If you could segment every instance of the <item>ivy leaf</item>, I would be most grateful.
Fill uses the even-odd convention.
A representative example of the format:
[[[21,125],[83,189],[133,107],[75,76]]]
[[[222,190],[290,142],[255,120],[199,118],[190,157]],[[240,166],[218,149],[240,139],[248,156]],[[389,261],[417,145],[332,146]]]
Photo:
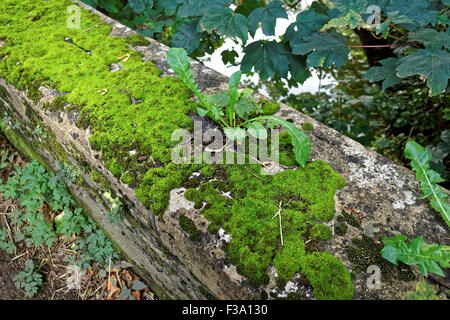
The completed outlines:
[[[286,120],[275,116],[263,116],[258,119],[263,119],[271,121],[281,125],[286,128],[288,133],[291,138],[291,142],[293,146],[293,150],[295,157],[296,161],[303,167],[305,167],[308,160],[310,156],[310,141],[306,134],[300,130],[293,124]]]
[[[315,9],[309,9],[298,14],[296,18],[296,22],[292,23],[288,28],[284,37],[285,40],[290,42],[291,47],[296,43],[301,43],[303,38],[310,36],[313,33],[320,30],[325,23],[329,20],[329,17],[326,15],[318,13]]]
[[[327,68],[334,64],[340,69],[348,59],[349,50],[345,42],[345,37],[334,31],[326,33],[314,33],[310,36],[304,38],[302,42],[297,42],[292,45],[293,54],[299,54],[304,55],[310,53],[307,60],[308,67],[316,67],[323,66]]]
[[[163,9],[166,15],[168,16],[172,16],[176,11],[179,3],[177,1],[171,0],[158,0],[157,2],[158,8]]]
[[[423,241],[422,237],[418,237],[412,240],[410,244],[406,243],[407,237],[403,235],[398,235],[392,238],[383,237],[382,241],[385,247],[381,250],[382,257],[397,266],[399,261],[409,265],[417,265],[422,273],[427,276],[429,272],[434,273],[442,277],[446,276],[440,267],[447,268],[450,266],[450,247],[436,244],[428,244]]]
[[[248,17],[251,12],[258,8],[266,6],[265,5],[265,0],[244,0],[246,1],[242,1],[240,6],[237,7],[235,11],[237,13],[239,13],[247,17]]]
[[[198,21],[193,21],[191,22],[186,22],[181,25],[176,29],[178,31],[173,35],[172,42],[172,47],[178,48],[182,48],[186,49],[187,53],[190,54],[196,50],[199,47],[203,32],[198,32],[198,28],[199,24]]]
[[[448,83],[448,79],[450,76],[450,54],[446,51],[442,50],[436,51],[432,51],[425,49],[420,49],[415,52],[399,60],[399,65],[396,70],[399,77],[403,78],[414,75],[419,75],[423,81],[427,80],[427,86],[431,89],[430,94],[432,96],[445,92]]]
[[[283,8],[283,2],[276,0],[276,1],[272,1],[265,7],[260,7],[253,11],[248,17],[249,24],[250,28],[250,34],[254,37],[256,30],[260,27],[262,27],[263,33],[268,36],[272,36],[275,35],[275,30],[276,22],[277,18],[281,18],[288,19],[287,11]]]
[[[450,205],[446,200],[450,197],[441,190],[441,189],[436,183],[442,182],[444,181],[437,172],[430,169],[430,164],[432,156],[431,153],[414,141],[409,141],[406,146],[405,151],[405,156],[411,160],[411,165],[416,174],[417,179],[421,182],[421,187],[424,194],[423,198],[431,197],[431,204],[434,209],[440,212],[447,225],[450,226]]]
[[[395,69],[398,64],[398,59],[391,57],[378,62],[382,65],[380,67],[376,66],[369,69],[364,76],[365,79],[375,82],[379,81],[383,81],[382,86],[383,90],[393,86],[403,81],[396,75]]]
[[[236,63],[235,59],[240,56],[238,54],[235,50],[225,50],[221,53],[222,59],[222,60],[225,65],[229,63],[233,65],[237,64]]]
[[[288,53],[281,43],[274,41],[267,41],[261,40],[252,43],[244,48],[245,55],[241,63],[241,69],[244,73],[248,73],[254,68],[257,73],[258,71],[261,80],[265,80],[277,74],[281,77],[287,77],[289,66]]]
[[[142,13],[145,9],[146,7],[151,8],[153,5],[153,0],[129,0],[128,2],[130,6],[135,13]]]
[[[418,41],[423,42],[427,49],[434,50],[439,50],[443,47],[449,49],[450,49],[450,28],[445,32],[440,32],[434,29],[428,28],[422,28],[415,32],[411,32],[408,36],[408,41],[411,42]]]
[[[200,22],[201,27],[209,31],[217,31],[221,35],[227,37],[238,37],[242,40],[244,44],[247,42],[248,36],[248,22],[246,17],[238,13],[234,13],[231,9],[227,7],[223,7],[212,10],[207,11],[203,17]]]
[[[200,17],[204,15],[208,10],[225,8],[225,7],[229,1],[225,0],[178,0],[178,2],[182,4],[178,10],[177,16],[181,18]],[[174,0],[171,1],[175,2]]]

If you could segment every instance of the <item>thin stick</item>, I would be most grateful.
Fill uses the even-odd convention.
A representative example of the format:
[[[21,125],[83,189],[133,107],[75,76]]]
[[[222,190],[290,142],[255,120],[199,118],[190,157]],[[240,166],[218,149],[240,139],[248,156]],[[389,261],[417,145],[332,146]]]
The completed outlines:
[[[281,240],[281,244],[283,248],[284,245],[282,229],[282,224],[281,215],[282,207],[281,209],[282,203],[282,201],[281,200],[279,204],[279,208],[278,212],[271,218],[274,219],[278,214],[279,218],[280,232]]]
[[[26,252],[22,253],[22,254],[11,259],[11,261],[17,260],[18,259],[26,254]]]
[[[101,23],[94,25],[94,26],[87,29],[81,32],[81,34],[85,32],[89,31],[102,24],[106,22],[101,22]]]

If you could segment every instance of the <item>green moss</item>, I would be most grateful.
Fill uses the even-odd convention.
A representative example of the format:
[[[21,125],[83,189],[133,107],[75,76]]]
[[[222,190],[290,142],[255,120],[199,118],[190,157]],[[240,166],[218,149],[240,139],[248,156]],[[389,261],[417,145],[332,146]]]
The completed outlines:
[[[279,111],[280,107],[279,103],[266,100],[267,99],[265,99],[258,101],[261,103],[262,109],[262,115],[272,115]]]
[[[210,221],[209,230],[214,233],[218,231],[222,225],[233,239],[226,247],[230,262],[236,265],[239,272],[244,275],[252,285],[257,287],[268,282],[267,269],[272,261],[277,269],[280,286],[291,278],[299,270],[301,260],[306,253],[303,236],[307,236],[310,229],[316,224],[316,220],[323,222],[330,221],[334,215],[334,194],[336,190],[345,187],[345,181],[323,161],[315,161],[302,168],[287,170],[279,174],[259,177],[251,174],[260,170],[258,165],[239,166],[233,165],[218,166],[215,174],[216,180],[202,184],[199,189],[189,189],[184,193],[187,199],[196,203],[207,203],[201,213]],[[281,242],[278,219],[272,219],[282,201],[282,225],[285,244],[281,248]],[[225,193],[230,194],[232,199],[224,196]]]
[[[311,123],[303,123],[302,125],[302,129],[305,131],[310,131],[314,130],[314,125]]]
[[[351,214],[344,212],[343,211],[341,216],[340,214],[337,218],[337,221],[341,223],[345,222],[349,225],[354,227],[358,227],[360,226],[358,221],[356,217],[355,217]]]
[[[144,36],[139,34],[140,35],[136,35],[128,37],[125,38],[126,43],[127,43],[133,46],[148,46],[150,43]]]
[[[313,226],[310,233],[311,238],[314,239],[330,240],[332,237],[332,232],[330,228],[328,226],[320,224],[316,224],[318,225]]]
[[[183,183],[183,187],[186,188],[197,188],[200,184],[198,178],[193,177],[195,178],[191,178]]]
[[[357,272],[367,272],[367,268],[372,265],[375,265],[379,267],[381,271],[383,281],[387,281],[391,279],[397,279],[403,281],[414,281],[416,278],[410,267],[400,262],[398,267],[396,267],[385,259],[383,259],[380,252],[383,248],[383,243],[377,243],[371,238],[363,234],[361,239],[358,238],[352,239],[352,245],[346,246],[345,249],[349,260],[353,265],[353,270]]]
[[[313,288],[314,297],[321,300],[349,300],[353,298],[354,290],[349,272],[343,264],[336,258],[328,252],[316,252],[306,256],[302,263],[302,274],[306,276]]]
[[[124,172],[121,177],[121,181],[126,184],[131,186],[133,185],[135,181],[135,177],[131,174],[128,172]]]
[[[346,223],[344,222],[342,223],[340,223],[335,226],[335,230],[336,234],[341,235],[339,236],[344,236],[347,232],[348,231],[348,227]]]
[[[200,241],[201,232],[198,230],[194,222],[189,218],[184,215],[180,214],[179,217],[179,224],[182,229],[189,235],[189,239],[192,241]]]
[[[204,176],[206,180],[212,179],[215,172],[215,166],[211,165],[207,165],[202,168],[201,167],[201,171]]]

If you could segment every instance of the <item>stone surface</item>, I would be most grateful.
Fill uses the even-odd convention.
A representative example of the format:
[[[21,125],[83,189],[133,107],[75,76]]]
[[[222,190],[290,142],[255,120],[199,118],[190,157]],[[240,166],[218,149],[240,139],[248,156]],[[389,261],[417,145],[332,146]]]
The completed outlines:
[[[51,168],[56,169],[56,150],[40,138],[29,134],[34,128],[32,118],[37,119],[52,131],[60,153],[65,154],[73,165],[84,164],[96,169],[107,178],[108,188],[119,196],[129,211],[124,224],[116,227],[105,221],[109,207],[102,195],[105,190],[105,186],[93,181],[87,173],[82,175],[84,181],[82,185],[70,184],[70,190],[80,202],[133,262],[161,298],[184,299],[205,299],[211,294],[220,299],[256,299],[260,297],[260,292],[251,287],[232,265],[226,264],[222,241],[228,238],[226,234],[211,235],[207,230],[208,222],[192,204],[183,197],[184,189],[172,190],[170,204],[164,215],[155,216],[140,203],[131,188],[114,178],[104,165],[100,153],[91,149],[89,142],[90,130],[78,128],[75,124],[78,115],[74,113],[43,111],[41,106],[62,94],[56,90],[42,89],[44,96],[36,105],[23,93],[0,78],[0,87],[6,88],[7,95],[0,98],[0,112],[6,112],[14,119],[20,121],[21,127],[13,131],[7,129],[7,134],[19,149],[39,157]],[[282,104],[278,115],[291,120],[299,127],[306,122],[313,123],[314,129],[306,133],[311,141],[312,151],[311,158],[324,160],[347,181],[347,186],[336,193],[336,212],[340,213],[346,208],[357,210],[361,215],[361,228],[350,227],[345,237],[336,235],[324,245],[325,249],[341,260],[350,271],[354,267],[347,257],[345,247],[351,244],[351,239],[360,237],[364,234],[379,241],[381,236],[401,233],[410,237],[423,236],[426,242],[449,244],[449,235],[438,212],[432,210],[427,200],[420,200],[421,192],[413,173],[335,131],[287,106]],[[405,282],[394,280],[383,282],[380,290],[368,290],[366,283],[368,273],[361,272],[354,275],[355,299],[402,299],[407,291],[413,289],[415,282]],[[192,67],[201,91],[216,92],[227,87],[228,78],[204,66],[193,60]],[[162,76],[174,76],[165,59],[168,48],[149,38],[150,46],[131,48],[144,54],[143,61],[152,61],[163,71]],[[274,292],[280,297],[297,290],[307,299],[312,297],[310,286],[298,285],[299,277],[288,283],[286,288],[275,289],[275,271],[272,267],[270,284],[264,289],[269,293]],[[202,233],[201,241],[192,242],[179,225],[178,218],[182,213],[191,219]],[[134,34],[132,30],[92,9],[91,10],[114,28],[111,35],[122,37]],[[111,67],[112,71],[120,70],[120,64]],[[335,221],[329,224],[334,232]],[[84,7],[89,8],[78,1],[73,1]]]

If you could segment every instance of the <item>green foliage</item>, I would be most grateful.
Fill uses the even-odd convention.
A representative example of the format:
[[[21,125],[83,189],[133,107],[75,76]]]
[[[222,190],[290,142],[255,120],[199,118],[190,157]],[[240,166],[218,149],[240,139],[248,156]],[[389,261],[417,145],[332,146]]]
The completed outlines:
[[[405,153],[406,157],[411,160],[411,165],[416,174],[417,179],[420,181],[422,190],[424,194],[422,198],[426,198],[431,197],[431,203],[433,208],[440,212],[445,222],[450,226],[450,204],[446,201],[450,197],[436,184],[445,181],[439,174],[430,168],[430,164],[432,157],[431,153],[414,141],[409,141],[406,146]]]
[[[168,63],[184,82],[198,97],[202,107],[196,108],[200,116],[207,115],[224,127],[224,131],[227,137],[231,140],[244,140],[246,133],[242,126],[249,129],[248,133],[259,139],[266,139],[267,135],[266,129],[259,121],[264,121],[282,125],[288,132],[292,142],[294,155],[297,162],[304,167],[310,156],[310,142],[307,136],[293,124],[279,117],[267,115],[257,116],[249,119],[249,115],[255,112],[261,113],[262,106],[255,101],[251,96],[253,90],[245,89],[241,91],[238,88],[242,73],[239,71],[232,75],[229,82],[229,90],[210,96],[205,95],[201,93],[196,84],[190,66],[190,62],[185,50],[180,48],[173,48],[168,51],[167,58]]]
[[[111,224],[116,225],[120,224],[124,219],[124,214],[121,201],[117,197],[115,198],[112,197],[110,192],[106,192],[102,195],[111,203],[111,208],[108,214],[108,219]]]
[[[417,283],[416,286],[416,290],[411,292],[408,292],[406,296],[407,300],[440,300],[432,288],[425,279],[422,281]]]
[[[398,235],[392,238],[384,237],[382,240],[384,247],[381,251],[382,257],[395,265],[400,261],[408,265],[417,265],[422,273],[427,276],[429,272],[434,273],[442,277],[446,277],[441,268],[450,268],[450,247],[436,244],[428,244],[423,241],[422,237],[413,238],[410,243],[406,243],[407,237],[403,235]]]
[[[189,235],[189,239],[192,241],[199,241],[201,233],[197,228],[194,222],[189,218],[184,215],[180,214],[179,217],[179,224],[182,229]]]
[[[318,299],[323,300],[349,300],[353,298],[354,290],[351,280],[350,274],[344,265],[336,258],[328,252],[316,252],[307,255],[303,262],[302,269],[302,273],[309,281],[313,287],[314,296]]]
[[[36,270],[35,266],[32,260],[27,260],[25,264],[25,269],[17,274],[14,278],[15,285],[19,289],[23,289],[26,293],[26,295],[30,298],[34,297],[38,290],[43,284],[42,277]]]
[[[310,234],[312,239],[316,239],[329,240],[332,238],[332,233],[331,229],[327,226],[322,224],[318,224],[314,226],[313,227]]]
[[[340,69],[347,60],[349,52],[345,37],[340,32],[347,30],[365,29],[387,40],[387,46],[392,45],[396,58],[379,60],[381,67],[374,66],[366,77],[372,81],[383,81],[384,89],[404,81],[404,78],[418,75],[429,85],[431,96],[445,92],[450,74],[448,46],[449,31],[446,5],[437,1],[429,1],[419,0],[412,2],[392,0],[368,1],[350,1],[334,0],[327,2],[328,8],[322,1],[314,1],[309,8],[298,13],[295,22],[291,23],[286,32],[280,39],[268,41],[257,41],[245,47],[249,32],[253,36],[260,27],[266,36],[274,36],[277,19],[289,17],[281,1],[265,1],[253,0],[247,1],[207,0],[151,1],[137,0],[126,3],[118,0],[101,1],[95,0],[84,0],[91,5],[103,8],[112,16],[145,34],[176,47],[184,47],[191,56],[202,56],[206,53],[213,53],[223,42],[223,37],[240,38],[244,49],[244,56],[240,65],[243,72],[248,73],[254,69],[263,80],[273,77],[288,79],[291,84],[305,81],[310,75],[308,68],[330,67],[335,64]],[[375,4],[381,8],[382,23],[375,26],[367,25],[370,15],[366,9]],[[237,53],[234,49],[223,53],[224,63],[239,64],[235,60]],[[391,35],[395,26],[403,39]],[[233,2],[237,5],[234,11],[229,7]],[[409,49],[400,51],[395,49],[403,46]],[[290,1],[284,1],[289,5],[293,5]],[[420,45],[426,46],[423,50]]]
[[[71,263],[86,267],[96,263],[103,265],[108,261],[109,257],[118,257],[110,241],[101,230],[97,228],[94,222],[83,215],[81,208],[77,208],[64,183],[64,174],[60,172],[56,175],[48,172],[41,166],[37,160],[34,160],[22,167],[16,165],[14,173],[5,184],[0,185],[0,191],[5,199],[17,199],[20,205],[24,207],[24,212],[17,210],[7,214],[15,231],[14,236],[17,243],[23,241],[29,246],[39,246],[43,244],[51,247],[60,234],[69,238],[74,234],[78,236],[77,242],[73,247],[79,251],[79,257],[70,257]],[[0,247],[10,253],[15,250],[15,245],[10,240],[6,229],[0,229]],[[54,218],[55,232],[48,216],[43,209],[45,203],[51,210],[61,213]]]

